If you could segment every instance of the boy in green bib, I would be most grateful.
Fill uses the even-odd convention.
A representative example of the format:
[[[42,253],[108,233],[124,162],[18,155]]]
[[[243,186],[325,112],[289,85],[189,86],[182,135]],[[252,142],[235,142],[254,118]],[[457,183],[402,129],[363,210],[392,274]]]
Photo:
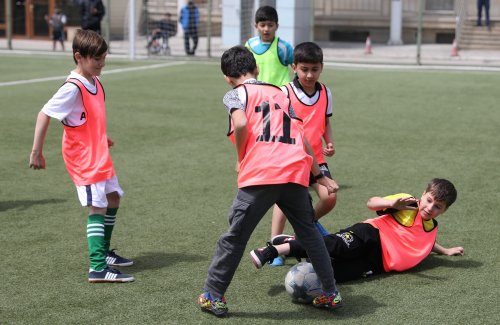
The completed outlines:
[[[278,15],[276,9],[270,6],[263,6],[256,11],[255,18],[255,26],[259,35],[249,39],[245,45],[253,54],[259,68],[258,80],[267,83],[272,84],[277,86],[281,86],[290,82],[290,74],[288,66],[293,63],[293,47],[287,42],[281,39],[275,35],[278,28]]]

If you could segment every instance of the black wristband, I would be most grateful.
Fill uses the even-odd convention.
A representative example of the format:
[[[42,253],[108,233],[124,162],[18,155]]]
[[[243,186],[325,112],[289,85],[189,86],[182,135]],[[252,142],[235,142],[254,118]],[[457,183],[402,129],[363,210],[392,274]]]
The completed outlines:
[[[314,176],[314,180],[316,181],[324,177],[324,174],[320,172],[318,175]]]

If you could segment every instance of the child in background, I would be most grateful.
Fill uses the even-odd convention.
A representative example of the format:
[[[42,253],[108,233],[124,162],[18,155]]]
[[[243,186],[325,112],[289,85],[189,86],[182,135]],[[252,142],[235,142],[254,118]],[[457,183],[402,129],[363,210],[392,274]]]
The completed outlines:
[[[314,174],[318,183],[326,188],[329,193],[334,193],[338,188],[337,184],[332,180],[323,176],[313,156],[309,144],[303,136],[302,123],[295,115],[287,97],[279,88],[256,80],[259,71],[254,58],[249,50],[241,46],[236,46],[224,52],[221,59],[221,69],[228,84],[233,88],[224,97],[223,101],[230,118],[229,134],[236,147],[238,170],[238,191],[229,214],[229,230],[219,238],[203,289],[203,293],[197,299],[202,311],[210,312],[219,317],[227,314],[228,309],[224,295],[236,271],[252,232],[269,209],[276,204],[283,210],[295,230],[297,237],[305,247],[322,284],[322,293],[313,300],[313,306],[333,309],[341,306],[342,300],[336,288],[331,264],[323,240],[314,225],[314,213],[307,189],[310,171]],[[261,253],[255,249],[256,255]]]
[[[109,147],[115,143],[106,134],[106,115],[103,88],[98,78],[105,63],[108,47],[103,38],[96,32],[89,30],[78,30],[73,41],[73,58],[77,67],[71,72],[66,81],[46,104],[38,114],[29,166],[36,170],[46,168],[43,152],[44,143],[51,117],[62,122],[64,129],[62,145],[62,153],[67,170],[76,187],[81,206],[88,206],[87,239],[89,251],[90,267],[87,280],[92,283],[101,282],[130,282],[134,280],[133,276],[123,273],[109,266],[131,266],[133,262],[116,254],[110,247],[111,238],[121,197],[123,192],[119,184],[109,152]]]
[[[332,177],[325,156],[331,157],[335,152],[333,141],[333,135],[329,117],[332,115],[332,97],[330,89],[318,81],[323,69],[323,54],[321,48],[313,42],[305,42],[296,46],[294,50],[294,62],[291,67],[295,73],[294,80],[281,88],[287,94],[298,117],[303,121],[305,136],[311,145],[316,159],[320,167],[322,174],[331,179]],[[319,199],[314,208],[316,220],[321,218],[333,209],[336,203],[336,194],[330,195],[323,187],[319,186],[311,174],[309,185],[316,193]],[[286,217],[276,205],[273,211],[271,235],[271,242],[274,237],[282,234],[285,226]],[[272,266],[280,266],[284,264],[284,259],[280,256],[273,260]],[[317,221],[316,226],[323,235],[328,235],[327,231]]]
[[[48,23],[52,28],[53,50],[54,52],[56,49],[56,45],[58,41],[61,45],[63,51],[65,51],[64,40],[64,27],[67,20],[66,16],[62,13],[60,9],[56,8],[54,14],[49,18],[46,14],[45,18]]]
[[[456,247],[446,248],[440,245],[436,241],[438,225],[436,218],[447,210],[456,200],[457,192],[453,184],[449,180],[436,178],[428,183],[427,187],[419,200],[409,194],[402,193],[384,197],[373,197],[368,200],[367,207],[378,214],[377,218],[369,219],[333,234],[323,237],[330,256],[332,265],[334,269],[336,281],[341,282],[359,279],[369,276],[394,271],[400,272],[413,268],[421,262],[432,252],[449,256],[465,254],[463,247]],[[272,244],[274,249],[268,247],[256,250],[260,255],[259,263],[264,263],[281,254],[291,257],[306,258],[307,254],[299,241],[295,240],[292,236],[283,235],[275,238]]]
[[[293,47],[287,42],[275,36],[278,28],[278,15],[276,9],[270,6],[263,6],[258,9],[255,14],[255,26],[259,35],[248,40],[245,45],[253,54],[259,68],[259,73],[258,80],[278,86],[282,86],[290,81],[290,75],[288,67],[293,63]]]

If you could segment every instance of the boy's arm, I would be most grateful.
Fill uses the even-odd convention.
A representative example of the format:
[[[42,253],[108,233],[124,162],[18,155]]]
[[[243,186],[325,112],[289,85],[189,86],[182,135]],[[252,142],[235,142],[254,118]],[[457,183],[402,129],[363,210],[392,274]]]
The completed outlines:
[[[40,111],[37,118],[35,129],[34,139],[33,144],[32,151],[30,157],[29,167],[35,169],[45,169],[45,159],[43,155],[43,148],[44,142],[46,135],[50,122],[50,117],[41,111]]]
[[[294,61],[294,49],[292,45],[287,42],[286,43],[286,49],[285,65],[292,65]]]
[[[464,254],[464,248],[462,247],[456,247],[446,248],[440,245],[436,242],[433,247],[432,251],[438,254],[450,256],[463,256]]]
[[[311,172],[315,178],[316,182],[321,185],[327,188],[328,192],[328,194],[332,194],[337,192],[339,188],[338,184],[337,184],[334,180],[327,177],[323,177],[319,166],[316,159],[313,151],[308,141],[304,136],[303,139],[306,151],[313,159],[313,162],[311,168]],[[316,178],[316,176],[320,176],[320,178]]]
[[[387,208],[393,208],[399,210],[414,210],[419,209],[413,205],[419,201],[412,197],[398,198],[394,199],[390,199],[379,197],[373,197],[368,200],[367,205],[368,209],[375,211],[383,210]]]
[[[325,122],[325,131],[323,135],[323,138],[325,143],[325,147],[323,150],[323,154],[326,156],[330,157],[334,155],[335,151],[333,141],[333,134],[329,117],[326,117]]]
[[[231,115],[232,123],[233,121],[234,131],[235,142],[238,158],[238,163],[242,161],[244,158],[246,150],[247,136],[248,138],[247,121],[246,114],[243,110],[239,109],[234,109]]]

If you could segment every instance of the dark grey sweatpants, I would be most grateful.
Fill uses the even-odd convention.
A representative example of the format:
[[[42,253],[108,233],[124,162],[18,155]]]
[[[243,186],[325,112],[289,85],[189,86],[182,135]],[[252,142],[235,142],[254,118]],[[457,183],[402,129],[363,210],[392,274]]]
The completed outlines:
[[[259,222],[269,209],[276,203],[284,213],[292,226],[296,236],[307,252],[312,264],[322,283],[323,290],[328,292],[336,289],[331,262],[323,239],[314,224],[314,212],[307,188],[298,184],[288,183],[286,184],[252,186],[239,189],[229,213],[229,230],[218,239],[216,246],[215,254],[209,268],[204,287],[215,299],[223,297],[231,281],[243,255],[249,238]]]

